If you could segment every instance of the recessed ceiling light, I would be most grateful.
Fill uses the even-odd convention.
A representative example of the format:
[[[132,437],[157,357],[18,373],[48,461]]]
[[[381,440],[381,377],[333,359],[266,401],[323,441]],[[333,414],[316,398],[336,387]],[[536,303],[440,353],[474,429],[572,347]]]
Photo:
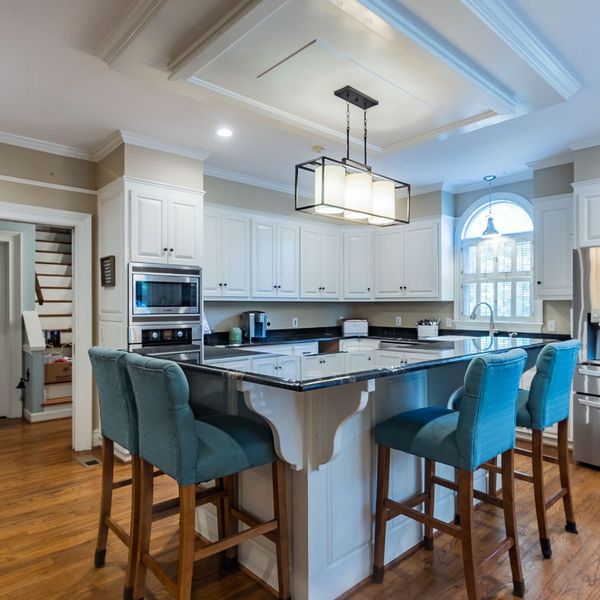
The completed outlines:
[[[233,134],[232,130],[228,128],[219,128],[216,133],[220,137],[231,137]]]

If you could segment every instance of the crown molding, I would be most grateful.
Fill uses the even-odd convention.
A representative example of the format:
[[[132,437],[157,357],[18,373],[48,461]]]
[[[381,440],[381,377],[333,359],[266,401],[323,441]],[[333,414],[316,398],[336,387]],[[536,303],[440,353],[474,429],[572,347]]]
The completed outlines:
[[[600,136],[597,136],[583,140],[578,141],[571,144],[571,150],[575,151],[590,148],[596,146],[600,146]]]
[[[502,185],[506,185],[525,181],[529,181],[533,179],[533,172],[530,170],[518,172],[501,177],[498,177],[492,184],[492,190]],[[459,185],[449,186],[448,190],[455,194],[459,194],[472,191],[481,190],[487,192],[487,184],[482,181],[477,181]]]
[[[16,146],[39,151],[62,156],[84,160],[92,161],[92,155],[89,151],[79,148],[38,139],[4,132],[0,132],[0,143]]]
[[[127,144],[164,152],[197,160],[202,161],[206,160],[210,154],[210,152],[197,147],[167,141],[123,130],[118,130],[112,134],[103,142],[97,147],[92,156],[94,161],[97,162],[101,160],[122,144]]]
[[[110,65],[142,31],[154,15],[166,2],[166,0],[136,0],[129,10],[124,14],[119,16],[116,22],[109,32],[103,39],[96,50],[96,55],[106,63]]]
[[[435,192],[441,191],[446,188],[444,188],[443,182],[436,182],[431,184],[415,185],[411,185],[411,198],[414,198],[415,196],[422,195]]]
[[[563,64],[559,58],[549,47],[545,45],[535,33],[505,0],[460,0],[468,8],[482,21],[558,93],[566,100],[578,91],[581,85],[574,74]]]
[[[527,167],[532,170],[538,170],[566,164],[573,162],[573,154],[569,151],[542,159],[526,163]]]
[[[491,97],[495,102],[494,110],[498,113],[508,112],[513,114],[518,108],[518,103],[513,92],[430,26],[396,0],[358,0],[363,6],[378,16],[399,32],[408,37],[430,53],[445,63],[462,76],[473,83]]]
[[[292,195],[295,193],[293,186],[266,179],[256,177],[233,171],[226,170],[208,165],[204,165],[204,175],[217,178],[271,190]]]
[[[578,192],[577,191],[583,188],[600,186],[600,178],[595,178],[591,179],[573,182],[571,185],[574,191]]]

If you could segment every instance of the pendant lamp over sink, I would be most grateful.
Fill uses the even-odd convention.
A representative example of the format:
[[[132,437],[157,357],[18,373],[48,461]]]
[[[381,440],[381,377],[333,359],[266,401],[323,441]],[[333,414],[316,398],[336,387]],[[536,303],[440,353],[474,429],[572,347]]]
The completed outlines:
[[[491,185],[491,183],[496,179],[496,175],[489,175],[484,177],[484,181],[488,182],[488,211],[487,224],[485,229],[482,234],[482,237],[488,238],[501,236],[500,235],[494,224],[492,213]]]
[[[377,101],[349,86],[333,92],[336,96],[346,101],[346,156],[340,160],[333,159],[323,156],[295,165],[295,210],[361,223],[382,226],[409,222],[410,212],[410,185],[383,175],[375,174],[367,163],[367,110],[379,104]],[[364,126],[363,134],[364,154],[364,162],[358,162],[350,159],[350,104],[362,109]]]

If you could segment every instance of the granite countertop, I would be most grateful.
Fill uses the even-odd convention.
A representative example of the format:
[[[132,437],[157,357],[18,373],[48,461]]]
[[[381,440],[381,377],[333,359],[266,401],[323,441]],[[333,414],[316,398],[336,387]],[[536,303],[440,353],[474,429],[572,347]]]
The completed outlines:
[[[471,360],[476,355],[506,351],[516,347],[528,350],[538,349],[554,340],[519,337],[475,337],[467,340],[415,343],[402,343],[398,346],[358,353],[331,353],[296,357],[297,362],[287,371],[288,376],[273,376],[260,373],[249,359],[245,365],[227,369],[227,362],[217,363],[229,359],[250,358],[274,356],[240,348],[215,348],[205,347],[206,354],[203,361],[199,351],[181,352],[161,355],[161,358],[175,361],[184,368],[212,375],[295,391],[307,391],[396,375],[408,372],[428,369],[452,363]],[[321,357],[332,366],[327,373],[319,371],[327,370],[327,366],[319,367]],[[366,359],[362,363],[359,354]]]

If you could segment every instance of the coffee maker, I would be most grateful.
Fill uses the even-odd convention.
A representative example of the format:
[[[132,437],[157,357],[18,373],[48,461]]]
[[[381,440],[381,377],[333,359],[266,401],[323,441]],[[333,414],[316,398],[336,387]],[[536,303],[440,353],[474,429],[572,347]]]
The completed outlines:
[[[262,311],[246,311],[241,314],[241,326],[243,337],[247,340],[251,340],[256,338],[263,339],[267,337],[267,314]]]

